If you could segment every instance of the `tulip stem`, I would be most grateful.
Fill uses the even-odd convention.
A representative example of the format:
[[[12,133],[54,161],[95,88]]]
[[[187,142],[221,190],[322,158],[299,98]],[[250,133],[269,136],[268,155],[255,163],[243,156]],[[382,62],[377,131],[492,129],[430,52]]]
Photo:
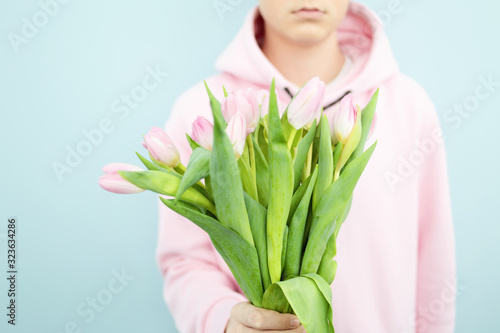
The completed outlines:
[[[246,139],[248,147],[249,155],[249,159],[252,175],[254,185],[255,189],[257,189],[256,178],[256,171],[255,158],[255,154],[253,144],[253,142],[250,135],[248,135]]]
[[[179,163],[175,168],[174,166],[174,170],[180,174],[183,175],[185,173],[186,169],[186,167],[181,163]]]
[[[258,139],[259,130],[261,129],[262,119],[261,118],[258,123],[253,132],[253,133],[249,134],[251,135],[256,139]]]
[[[311,145],[309,149],[307,154],[306,163],[303,170],[302,181],[304,181],[308,178],[311,173],[311,169],[312,155],[313,146]]]
[[[338,163],[335,165],[334,174],[333,182],[335,182],[339,177],[341,169],[341,167]]]
[[[289,138],[288,139],[287,146],[289,150],[291,150],[297,130],[293,127],[292,127]]]
[[[335,147],[333,154],[334,168],[334,177],[333,181],[337,180],[339,176],[340,172],[340,170],[337,170],[339,159],[343,149],[343,146],[342,142],[338,142],[336,146]]]
[[[238,165],[240,172],[240,176],[241,174],[243,188],[246,193],[255,200],[258,201],[258,195],[257,191],[256,182],[253,180],[256,178],[251,175],[252,171],[247,160],[240,158],[238,161]]]

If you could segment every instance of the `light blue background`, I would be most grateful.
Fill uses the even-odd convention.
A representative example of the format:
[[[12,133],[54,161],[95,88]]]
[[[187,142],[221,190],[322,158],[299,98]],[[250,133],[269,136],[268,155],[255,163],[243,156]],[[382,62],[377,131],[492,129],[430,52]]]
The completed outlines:
[[[135,196],[112,195],[100,189],[96,183],[104,164],[116,161],[137,163],[133,150],[141,151],[140,140],[150,126],[163,126],[175,97],[193,84],[213,73],[213,61],[235,34],[247,12],[257,1],[243,1],[220,19],[209,0],[187,1],[70,1],[32,38],[15,52],[7,37],[10,32],[20,34],[24,16],[30,18],[41,9],[37,1],[14,2],[2,0],[0,4],[0,142],[2,155],[0,187],[0,269],[6,271],[6,217],[17,216],[19,223],[19,271],[18,324],[14,329],[6,324],[4,310],[0,310],[0,330],[11,332],[63,332],[67,322],[76,321],[84,332],[175,332],[175,327],[162,299],[162,282],[154,260],[157,229],[157,203],[152,193]],[[491,76],[500,82],[499,2],[486,0],[462,1],[400,0],[400,13],[385,18],[387,32],[401,69],[422,84],[434,101],[445,131],[456,234],[459,284],[465,286],[458,298],[457,332],[500,332],[499,299],[500,214],[498,133],[500,93],[499,87],[457,126],[443,118],[447,110],[474,94],[479,78]],[[103,118],[111,118],[114,127],[81,163],[59,181],[51,168],[54,161],[64,163],[67,146],[74,148],[85,138],[81,131],[95,129]],[[147,66],[158,67],[170,74],[139,106],[122,119],[112,112],[112,103],[142,82]],[[114,271],[123,270],[135,278],[88,324],[76,312],[79,305],[108,287]],[[363,1],[376,11],[391,9],[390,1]],[[0,309],[6,307],[6,280],[2,278],[0,284]]]

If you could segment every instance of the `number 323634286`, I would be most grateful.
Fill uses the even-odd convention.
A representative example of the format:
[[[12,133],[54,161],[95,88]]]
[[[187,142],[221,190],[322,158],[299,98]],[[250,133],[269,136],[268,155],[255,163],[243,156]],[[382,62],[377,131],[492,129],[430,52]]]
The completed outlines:
[[[15,261],[16,257],[15,258],[16,252],[16,220],[14,219],[9,219],[8,222],[8,232],[7,236],[8,250],[8,265],[9,269],[13,269],[15,268],[16,260]]]

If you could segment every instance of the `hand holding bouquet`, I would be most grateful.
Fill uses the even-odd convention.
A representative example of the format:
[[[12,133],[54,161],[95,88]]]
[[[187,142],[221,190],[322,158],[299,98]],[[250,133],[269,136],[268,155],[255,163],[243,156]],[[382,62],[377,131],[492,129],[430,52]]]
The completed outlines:
[[[213,115],[213,123],[199,116],[193,124],[191,136],[185,134],[193,151],[186,167],[182,166],[176,146],[162,129],[154,128],[145,137],[144,147],[149,151],[150,160],[138,154],[147,169],[121,164],[110,164],[103,169],[107,174],[101,177],[100,183],[103,188],[116,193],[135,193],[145,190],[155,191],[166,206],[193,222],[208,233],[214,246],[227,264],[245,295],[253,305],[283,313],[295,313],[307,332],[333,332],[331,284],[336,274],[336,237],[350,209],[353,191],[376,145],[363,152],[374,115],[378,90],[362,111],[348,94],[336,105],[324,113],[320,105],[325,84],[315,77],[301,88],[280,116],[273,80],[268,95],[259,103],[252,90],[227,93],[224,88],[225,99],[220,103],[207,88]]]

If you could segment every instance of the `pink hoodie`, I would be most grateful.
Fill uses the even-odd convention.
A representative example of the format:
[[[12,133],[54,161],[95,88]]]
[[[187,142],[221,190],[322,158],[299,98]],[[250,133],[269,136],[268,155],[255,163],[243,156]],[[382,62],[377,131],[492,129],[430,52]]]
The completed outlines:
[[[433,104],[423,89],[411,79],[399,72],[380,20],[373,12],[362,5],[351,2],[348,13],[338,29],[338,37],[343,51],[352,61],[347,74],[325,85],[324,106],[337,100],[347,91],[351,91],[356,102],[363,108],[376,88],[380,88],[377,110],[377,126],[366,147],[378,139],[378,145],[355,190],[351,211],[339,234],[337,259],[338,263],[337,275],[332,285],[334,324],[337,333],[405,333],[414,332],[453,333],[455,314],[455,264],[454,243],[445,154],[439,123]],[[235,304],[246,300],[227,266],[212,245],[207,234],[192,223],[160,204],[159,232],[157,259],[164,281],[164,297],[180,332],[223,333],[231,310]],[[248,15],[239,33],[217,60],[216,68],[220,73],[207,79],[208,85],[220,101],[223,96],[222,83],[230,90],[239,88],[268,89],[272,78],[276,79],[277,92],[284,105],[291,100],[286,88],[293,94],[300,88],[290,82],[268,61],[257,44],[262,28],[256,6]],[[183,163],[187,164],[191,151],[185,137],[196,117],[200,115],[212,120],[208,99],[204,86],[202,81],[180,96],[175,103],[165,129],[178,147]]]

